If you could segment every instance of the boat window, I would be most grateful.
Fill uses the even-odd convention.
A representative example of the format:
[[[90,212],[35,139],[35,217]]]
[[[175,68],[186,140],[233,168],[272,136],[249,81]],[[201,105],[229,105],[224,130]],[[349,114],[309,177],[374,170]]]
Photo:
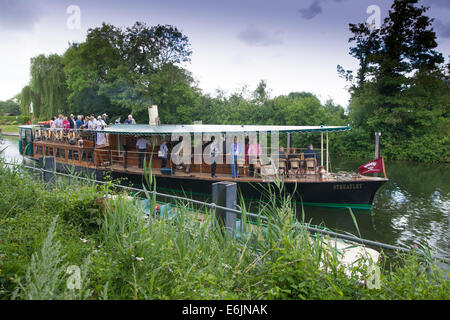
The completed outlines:
[[[73,150],[73,160],[78,161],[79,159],[78,154],[79,156],[79,154],[77,150]]]
[[[31,131],[32,130],[26,130],[25,133],[25,135],[27,143],[31,143],[32,142]]]
[[[57,148],[56,157],[61,157],[59,158],[65,159],[65,149],[63,149]]]
[[[41,146],[36,146],[36,154],[41,155],[43,155],[43,147]]]
[[[88,151],[87,154],[87,158],[88,162],[93,163],[92,151]]]
[[[68,160],[72,160],[73,158],[73,153],[71,149],[68,149]]]
[[[48,156],[53,156],[54,152],[53,153],[53,148],[51,147],[45,147],[45,155]]]

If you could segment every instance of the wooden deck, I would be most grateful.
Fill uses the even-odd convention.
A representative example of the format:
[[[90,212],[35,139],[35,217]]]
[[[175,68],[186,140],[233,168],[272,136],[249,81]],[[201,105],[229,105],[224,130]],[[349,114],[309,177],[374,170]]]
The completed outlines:
[[[274,176],[262,177],[251,177],[247,175],[241,175],[236,178],[232,178],[231,174],[221,173],[217,173],[214,179],[209,172],[195,172],[187,173],[181,170],[175,170],[175,174],[171,175],[172,178],[205,180],[216,181],[252,182],[264,182],[271,181],[275,178]],[[310,175],[302,175],[295,177],[291,176],[287,177],[283,176],[284,182],[295,183],[331,182],[339,182],[350,181],[354,182],[361,181],[370,181],[383,179],[384,178],[370,177],[366,177],[362,176],[358,177],[353,177],[341,178],[335,174],[331,174],[321,179],[318,174]],[[112,171],[133,174],[143,174],[143,169],[132,166],[125,169],[123,166],[114,164],[107,168]],[[152,175],[168,177],[160,172],[160,168],[152,168]]]

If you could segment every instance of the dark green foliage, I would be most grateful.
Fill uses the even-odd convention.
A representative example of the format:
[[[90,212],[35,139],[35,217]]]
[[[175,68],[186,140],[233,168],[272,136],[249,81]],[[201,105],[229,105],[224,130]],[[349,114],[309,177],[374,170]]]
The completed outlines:
[[[21,110],[19,104],[13,100],[11,98],[10,100],[4,101],[0,101],[0,116],[2,116],[6,113],[11,115],[13,116],[17,116],[21,114]]]

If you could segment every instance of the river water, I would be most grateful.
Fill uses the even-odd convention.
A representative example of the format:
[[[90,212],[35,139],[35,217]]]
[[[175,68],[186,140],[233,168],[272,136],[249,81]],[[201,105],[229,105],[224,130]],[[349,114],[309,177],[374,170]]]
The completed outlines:
[[[450,239],[449,235],[450,215],[450,165],[426,164],[385,160],[386,168],[389,181],[377,192],[372,210],[359,210],[354,212],[360,233],[363,238],[390,244],[410,247],[417,243],[427,243],[437,255],[450,258]],[[359,235],[348,209],[305,207],[305,220],[317,225],[322,225],[338,232],[345,232]],[[350,171],[356,172],[358,167],[372,159],[340,159],[331,160],[333,172]],[[0,150],[6,147],[3,156],[9,161],[23,161],[18,151],[18,139],[13,137],[4,137],[4,144],[0,145]],[[297,206],[297,214],[301,215],[301,208]]]

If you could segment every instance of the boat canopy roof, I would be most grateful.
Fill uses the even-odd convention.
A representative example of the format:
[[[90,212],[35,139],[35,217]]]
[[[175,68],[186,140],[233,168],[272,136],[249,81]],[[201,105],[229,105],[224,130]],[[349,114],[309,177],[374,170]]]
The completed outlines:
[[[329,132],[350,130],[350,126],[283,126],[261,125],[211,125],[205,124],[183,125],[171,125],[167,124],[155,126],[145,125],[116,124],[106,128],[101,132],[128,135],[150,135],[189,134],[240,134],[266,132],[295,133]]]
[[[20,129],[31,129],[41,127],[40,125],[21,125],[17,127]]]

